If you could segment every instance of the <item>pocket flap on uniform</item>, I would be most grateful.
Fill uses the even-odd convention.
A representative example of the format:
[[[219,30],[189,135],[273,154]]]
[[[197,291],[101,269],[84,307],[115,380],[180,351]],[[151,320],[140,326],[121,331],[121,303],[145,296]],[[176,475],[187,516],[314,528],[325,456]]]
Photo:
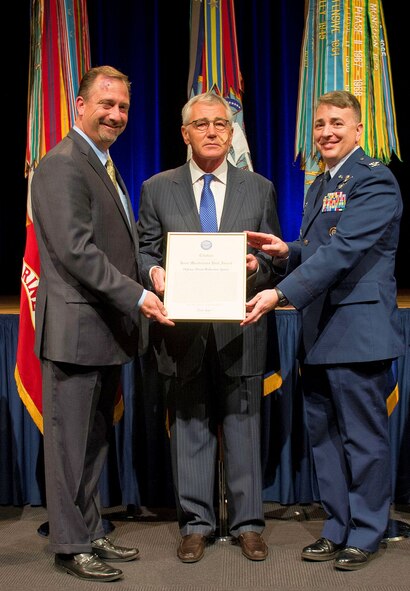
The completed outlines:
[[[364,282],[358,284],[348,283],[338,287],[331,291],[330,296],[330,301],[332,305],[342,305],[356,303],[366,303],[380,301],[379,286],[378,282]]]

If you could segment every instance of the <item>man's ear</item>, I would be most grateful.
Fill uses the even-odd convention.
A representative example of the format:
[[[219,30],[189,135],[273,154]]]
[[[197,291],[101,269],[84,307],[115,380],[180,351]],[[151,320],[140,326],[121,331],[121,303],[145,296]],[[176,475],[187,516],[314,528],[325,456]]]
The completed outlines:
[[[187,131],[185,126],[182,126],[181,129],[182,136],[185,144],[188,145],[190,145],[191,141],[190,143],[189,135]]]

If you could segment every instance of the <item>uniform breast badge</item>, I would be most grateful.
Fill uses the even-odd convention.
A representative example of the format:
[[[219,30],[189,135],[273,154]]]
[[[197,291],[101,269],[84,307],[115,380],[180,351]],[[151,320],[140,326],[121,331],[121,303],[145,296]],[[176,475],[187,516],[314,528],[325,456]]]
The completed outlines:
[[[339,174],[338,179],[341,179],[337,186],[337,189],[341,189],[342,188],[353,178],[351,175],[346,175],[344,178],[341,174],[340,176]]]
[[[344,210],[346,206],[346,194],[340,191],[337,192],[329,193],[323,198],[322,209],[322,213],[327,212],[339,212]]]

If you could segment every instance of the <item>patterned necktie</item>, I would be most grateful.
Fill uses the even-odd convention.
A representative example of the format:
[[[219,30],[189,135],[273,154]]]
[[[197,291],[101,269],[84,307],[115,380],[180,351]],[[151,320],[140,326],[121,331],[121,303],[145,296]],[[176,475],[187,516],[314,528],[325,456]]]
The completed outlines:
[[[201,227],[203,232],[218,232],[216,210],[214,196],[210,187],[210,184],[215,175],[206,173],[203,177],[204,181],[204,185],[202,191],[200,205],[200,215]]]
[[[116,178],[115,169],[112,159],[108,156],[105,167],[106,165],[107,172],[110,177],[119,196],[127,217],[129,223],[131,224],[130,216],[127,201],[125,196],[121,190],[120,192]]]
[[[114,165],[112,159],[108,157],[105,165],[109,176],[113,183],[118,193],[118,185],[116,179],[115,170]]]

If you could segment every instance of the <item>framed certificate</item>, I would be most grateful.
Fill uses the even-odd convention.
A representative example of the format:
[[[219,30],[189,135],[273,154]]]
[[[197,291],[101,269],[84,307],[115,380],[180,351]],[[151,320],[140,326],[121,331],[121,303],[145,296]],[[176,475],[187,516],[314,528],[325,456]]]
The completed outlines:
[[[247,242],[246,233],[197,233],[169,232],[167,238],[166,271],[164,302],[169,318],[176,321],[197,321],[240,322],[245,318],[246,302],[246,264]]]

